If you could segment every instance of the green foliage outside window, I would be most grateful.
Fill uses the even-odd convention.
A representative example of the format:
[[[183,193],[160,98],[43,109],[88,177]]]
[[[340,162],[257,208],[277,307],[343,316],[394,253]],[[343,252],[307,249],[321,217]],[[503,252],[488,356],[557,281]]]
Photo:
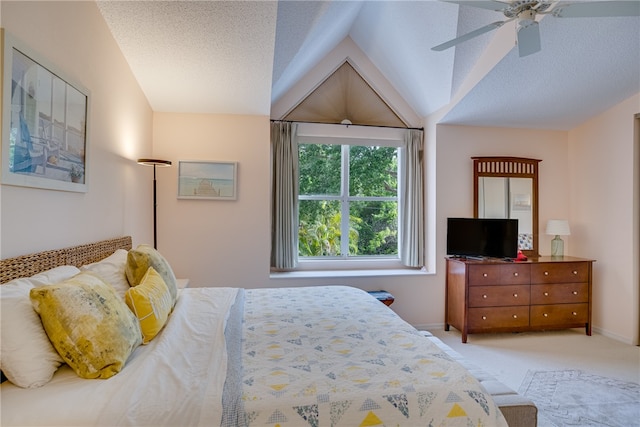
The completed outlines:
[[[391,147],[361,146],[347,146],[344,151],[341,145],[301,144],[299,148],[299,256],[344,256],[341,246],[342,228],[347,226],[342,224],[342,203],[348,203],[348,256],[364,256],[379,255],[394,256],[398,254],[397,148]],[[348,163],[348,182],[343,183],[342,169],[343,155]],[[348,194],[341,194],[341,188],[348,189]]]
[[[331,206],[338,203],[324,201],[320,202],[312,201],[301,201],[299,205],[300,206],[299,233],[299,254],[303,256],[339,256],[341,247],[340,240],[341,230],[340,232],[341,221],[339,207]]]

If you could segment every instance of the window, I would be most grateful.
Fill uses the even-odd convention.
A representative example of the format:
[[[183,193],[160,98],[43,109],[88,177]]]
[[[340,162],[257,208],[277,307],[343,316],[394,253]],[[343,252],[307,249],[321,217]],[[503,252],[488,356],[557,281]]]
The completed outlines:
[[[423,137],[423,130],[316,124],[293,124],[285,122],[273,122],[271,126],[272,156],[272,230],[271,267],[273,271],[312,270],[390,270],[422,268],[425,264],[425,243]]]
[[[398,147],[367,144],[361,141],[353,144],[325,143],[305,143],[305,138],[300,138],[298,147],[299,179],[298,213],[299,217],[298,257],[319,257],[325,259],[347,259],[355,257],[382,257],[398,259],[399,250],[398,243]]]

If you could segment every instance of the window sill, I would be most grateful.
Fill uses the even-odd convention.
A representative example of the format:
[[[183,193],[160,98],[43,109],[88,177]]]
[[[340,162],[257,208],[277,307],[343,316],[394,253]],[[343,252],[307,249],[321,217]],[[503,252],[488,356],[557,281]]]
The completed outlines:
[[[312,278],[346,278],[361,277],[416,276],[432,275],[425,269],[386,269],[384,270],[315,270],[278,272],[270,272],[270,279],[289,279]]]

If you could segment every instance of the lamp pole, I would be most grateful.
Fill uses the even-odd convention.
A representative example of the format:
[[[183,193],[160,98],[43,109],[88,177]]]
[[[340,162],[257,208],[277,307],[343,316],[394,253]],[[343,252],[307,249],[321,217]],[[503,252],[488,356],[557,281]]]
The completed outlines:
[[[154,249],[157,249],[157,200],[156,181],[156,163],[153,166],[153,231],[154,245]]]
[[[153,227],[154,249],[158,250],[157,249],[157,193],[156,166],[167,167],[172,165],[171,161],[167,160],[151,159],[143,158],[136,161],[140,164],[148,166],[153,166]]]

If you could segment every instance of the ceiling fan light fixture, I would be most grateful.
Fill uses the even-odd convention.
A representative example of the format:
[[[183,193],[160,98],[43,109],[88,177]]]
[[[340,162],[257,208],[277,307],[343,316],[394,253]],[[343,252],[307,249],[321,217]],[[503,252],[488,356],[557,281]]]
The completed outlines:
[[[536,23],[535,19],[536,15],[536,12],[532,10],[526,10],[522,12],[518,15],[518,19],[517,24],[518,28],[526,28]]]

